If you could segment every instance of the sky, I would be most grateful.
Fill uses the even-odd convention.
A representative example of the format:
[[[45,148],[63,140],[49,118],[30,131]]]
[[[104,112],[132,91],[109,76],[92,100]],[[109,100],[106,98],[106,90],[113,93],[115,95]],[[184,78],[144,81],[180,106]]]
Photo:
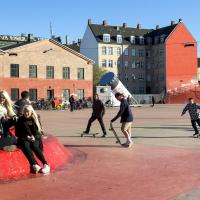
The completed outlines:
[[[54,36],[61,36],[63,44],[65,41],[65,36],[68,35],[70,43],[71,42],[83,37],[87,24],[88,19],[91,19],[93,23],[101,24],[103,20],[107,20],[108,24],[113,25],[121,25],[125,22],[131,27],[135,27],[138,23],[142,25],[143,28],[155,28],[157,24],[161,27],[170,25],[171,20],[178,22],[177,21],[181,18],[198,43],[198,56],[200,57],[200,0],[169,0],[165,1],[157,0],[126,0],[122,1],[112,0],[75,0],[71,1],[67,0],[58,0],[54,1],[42,0],[34,0],[6,1],[0,0],[0,35],[18,35],[31,33],[35,36],[47,38],[50,38],[50,22],[51,22]]]

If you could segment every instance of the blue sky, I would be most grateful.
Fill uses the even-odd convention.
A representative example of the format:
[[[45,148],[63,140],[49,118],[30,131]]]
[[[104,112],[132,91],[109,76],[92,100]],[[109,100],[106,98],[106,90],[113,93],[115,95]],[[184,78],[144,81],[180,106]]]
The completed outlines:
[[[75,40],[82,37],[84,33],[87,24],[87,20],[91,18],[94,23],[101,23],[104,19],[108,21],[109,24],[114,25],[119,25],[125,22],[130,26],[135,27],[139,22],[143,28],[154,28],[158,23],[160,27],[169,25],[171,20],[178,21],[179,18],[182,18],[185,24],[195,38],[198,43],[198,48],[200,43],[200,0],[170,0],[166,1],[156,0],[126,0],[122,1],[112,0],[102,0],[98,1],[92,0],[86,0],[82,1],[75,0],[71,1],[65,0],[50,1],[44,0],[34,0],[6,1],[0,0],[0,35],[16,35],[32,33],[36,36],[50,38],[50,20],[53,28],[53,33],[57,36],[61,36],[64,43],[66,34],[68,35],[70,41]],[[200,49],[198,53],[200,57]]]

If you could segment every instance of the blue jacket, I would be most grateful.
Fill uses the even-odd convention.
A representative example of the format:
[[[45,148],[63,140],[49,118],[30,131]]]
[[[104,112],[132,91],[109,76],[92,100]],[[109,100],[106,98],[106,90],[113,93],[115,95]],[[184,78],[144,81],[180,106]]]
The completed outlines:
[[[133,115],[130,107],[127,101],[128,100],[123,99],[121,100],[120,109],[118,113],[111,121],[112,122],[113,122],[119,118],[121,115],[121,119],[120,121],[121,123],[126,122],[132,122],[133,120]]]

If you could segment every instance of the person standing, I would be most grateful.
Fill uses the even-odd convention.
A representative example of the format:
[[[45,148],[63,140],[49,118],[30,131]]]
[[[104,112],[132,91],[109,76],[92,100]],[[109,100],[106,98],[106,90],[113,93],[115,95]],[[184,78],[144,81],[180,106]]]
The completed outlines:
[[[131,147],[133,143],[132,139],[131,138],[131,127],[133,120],[133,115],[130,107],[126,99],[125,99],[123,94],[117,92],[115,95],[115,98],[119,101],[121,102],[120,107],[120,109],[116,116],[111,120],[111,124],[112,123],[118,119],[120,116],[121,118],[120,122],[122,123],[121,127],[121,131],[122,131],[127,140],[125,144],[122,144],[127,147]]]
[[[74,95],[71,95],[70,99],[69,97],[70,107],[70,111],[73,112],[75,108],[75,102],[76,104],[75,97]]]
[[[152,107],[154,107],[155,101],[155,99],[153,95],[152,97]]]
[[[199,132],[197,127],[196,125],[197,123],[200,128],[200,123],[199,112],[198,114],[197,110],[200,109],[200,106],[195,103],[193,98],[189,98],[188,101],[188,103],[183,110],[181,116],[183,116],[188,110],[191,119],[191,123],[193,128],[195,131],[196,132],[192,135],[195,137],[199,135]]]
[[[87,126],[86,130],[83,133],[89,134],[90,129],[92,122],[93,122],[97,119],[99,121],[101,128],[103,132],[103,133],[102,137],[106,137],[107,133],[106,132],[105,126],[103,121],[103,117],[105,113],[105,108],[102,101],[99,98],[98,94],[96,94],[95,93],[94,98],[92,109],[93,109],[92,115],[89,120]]]
[[[26,105],[31,105],[31,103],[29,99],[29,92],[27,91],[22,91],[21,94],[21,99],[19,99],[19,100],[15,102],[15,108],[17,112],[18,117],[19,116],[22,116],[23,115],[22,110],[23,112],[23,107]]]

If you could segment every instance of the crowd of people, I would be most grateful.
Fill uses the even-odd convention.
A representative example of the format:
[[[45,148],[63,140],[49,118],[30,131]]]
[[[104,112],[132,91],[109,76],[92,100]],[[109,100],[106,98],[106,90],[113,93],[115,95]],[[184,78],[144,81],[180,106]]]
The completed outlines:
[[[7,92],[3,90],[0,93],[0,149],[7,151],[15,150],[17,146],[22,149],[24,154],[28,160],[33,171],[36,172],[40,172],[46,174],[50,172],[50,167],[44,157],[43,152],[43,144],[42,142],[43,132],[39,117],[34,110],[29,99],[29,92],[25,91],[21,92],[21,99],[16,102],[14,106]],[[43,168],[38,164],[34,157],[33,152],[34,152],[38,159],[43,163]],[[10,128],[14,126],[15,128],[15,135],[11,134]]]

